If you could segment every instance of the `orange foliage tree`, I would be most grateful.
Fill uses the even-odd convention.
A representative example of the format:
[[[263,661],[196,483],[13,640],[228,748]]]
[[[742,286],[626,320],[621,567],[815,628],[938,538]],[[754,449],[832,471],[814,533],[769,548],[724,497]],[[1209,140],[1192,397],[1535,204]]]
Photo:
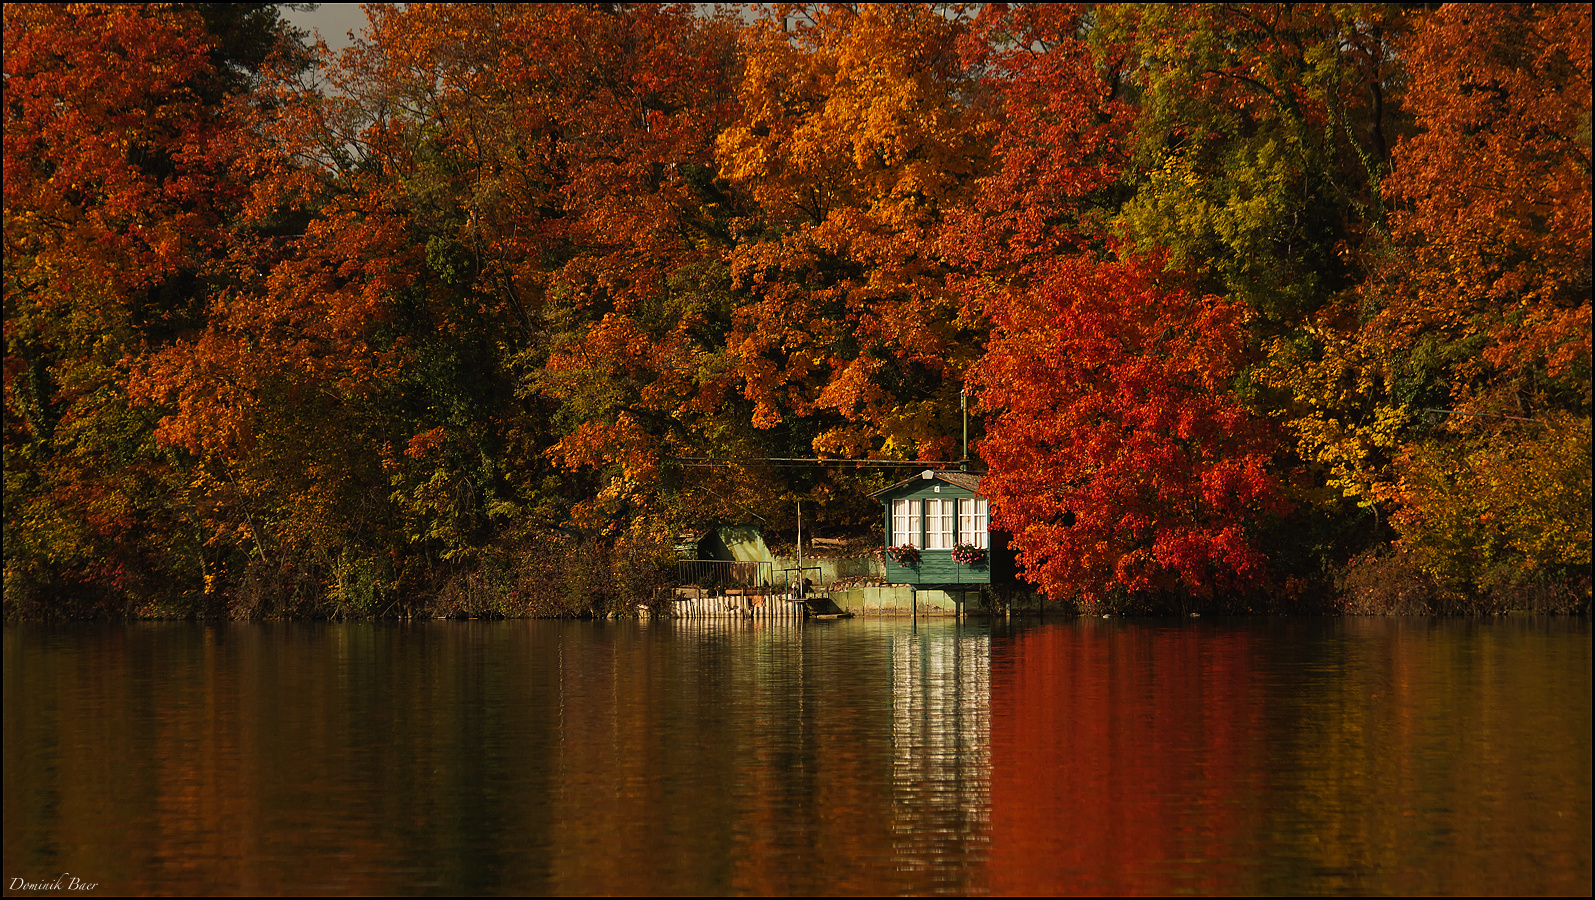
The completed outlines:
[[[738,116],[718,137],[717,160],[723,177],[754,206],[733,223],[739,241],[730,256],[735,286],[744,295],[728,345],[759,428],[794,425],[792,453],[932,459],[954,458],[962,372],[979,352],[975,334],[947,290],[936,241],[944,216],[966,197],[989,157],[979,114],[966,99],[973,82],[961,66],[956,44],[969,25],[963,17],[918,5],[782,4],[743,34]]]
[[[154,446],[150,419],[130,406],[125,383],[129,361],[203,321],[208,290],[220,276],[230,222],[245,193],[231,169],[242,153],[235,104],[261,49],[284,39],[274,11],[257,9],[230,18],[235,34],[212,33],[201,9],[166,5],[12,4],[5,7],[5,362],[6,594],[8,609],[39,588],[68,610],[73,596],[109,596],[115,604],[188,603],[213,561],[198,543],[180,461]]]
[[[1433,14],[1418,33],[1408,56],[1412,82],[1405,102],[1415,119],[1416,132],[1398,145],[1386,192],[1400,205],[1393,218],[1394,237],[1403,250],[1376,328],[1392,344],[1409,346],[1421,340],[1444,343],[1455,370],[1452,397],[1473,412],[1529,412],[1542,405],[1589,409],[1591,341],[1590,8],[1581,4],[1449,6]]]
[[[729,44],[723,24],[701,21],[684,9],[648,5],[624,10],[550,4],[510,7],[431,5],[373,9],[364,41],[324,64],[335,95],[284,80],[254,127],[274,138],[258,161],[260,214],[299,216],[304,233],[240,246],[238,279],[202,334],[164,353],[141,372],[140,391],[168,406],[161,437],[217,460],[215,488],[238,487],[232,499],[264,508],[231,519],[263,548],[283,540],[325,580],[355,569],[365,599],[410,583],[422,590],[482,561],[483,550],[504,536],[575,526],[596,532],[626,525],[657,484],[660,458],[691,449],[695,436],[682,408],[714,416],[729,378],[714,362],[729,308],[711,263],[722,239],[705,171],[714,122],[728,95],[709,74],[723,67]]]
[[[1397,207],[1392,219],[1396,253],[1373,294],[1380,307],[1364,338],[1398,367],[1403,359],[1423,359],[1446,410],[1411,410],[1415,420],[1384,494],[1398,506],[1393,518],[1404,544],[1445,587],[1464,592],[1551,579],[1581,578],[1587,596],[1590,560],[1591,258],[1591,10],[1586,4],[1444,6],[1425,21],[1410,47],[1411,84],[1407,99],[1417,130],[1398,145],[1387,192]]]

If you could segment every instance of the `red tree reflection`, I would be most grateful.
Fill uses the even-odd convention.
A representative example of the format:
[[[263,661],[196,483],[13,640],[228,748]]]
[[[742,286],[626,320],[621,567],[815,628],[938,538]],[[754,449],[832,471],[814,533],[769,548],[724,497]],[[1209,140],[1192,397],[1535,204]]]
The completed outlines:
[[[1260,812],[1241,799],[1257,795],[1242,782],[1261,773],[1262,691],[1250,632],[1128,626],[1088,623],[1023,631],[1003,650],[994,648],[991,679],[992,739],[990,889],[996,894],[1244,892],[1237,878],[1246,867],[1191,865],[1201,860],[1235,858],[1255,835]]]

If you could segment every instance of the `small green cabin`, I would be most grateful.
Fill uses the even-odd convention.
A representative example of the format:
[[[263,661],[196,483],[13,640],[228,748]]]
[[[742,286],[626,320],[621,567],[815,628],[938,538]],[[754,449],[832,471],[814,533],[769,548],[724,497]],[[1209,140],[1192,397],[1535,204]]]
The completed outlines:
[[[926,470],[913,477],[887,487],[871,495],[883,502],[886,541],[885,580],[890,583],[942,589],[972,589],[986,585],[1004,585],[1016,581],[1016,565],[1005,532],[991,530],[989,502],[980,489],[981,476],[961,471]],[[893,547],[916,547],[919,562],[901,566],[894,557]],[[972,545],[981,558],[973,562],[959,562],[953,552],[960,545]]]

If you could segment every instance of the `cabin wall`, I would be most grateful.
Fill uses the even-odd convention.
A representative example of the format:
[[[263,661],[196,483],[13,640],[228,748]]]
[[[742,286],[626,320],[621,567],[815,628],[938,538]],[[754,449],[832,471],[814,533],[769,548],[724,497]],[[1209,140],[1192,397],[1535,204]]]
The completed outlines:
[[[921,532],[914,541],[921,546],[919,565],[912,567],[899,566],[887,555],[884,564],[886,582],[895,584],[960,585],[976,586],[1014,581],[1016,574],[1006,535],[996,532],[988,532],[989,546],[985,560],[973,566],[967,566],[953,561],[950,550],[927,550],[923,548],[925,520],[921,514]],[[902,536],[893,534],[891,504],[895,500],[958,499],[974,498],[975,494],[968,489],[938,480],[927,480],[922,484],[906,487],[882,498],[887,547],[903,544]],[[967,542],[967,536],[955,535],[955,542]]]
[[[885,578],[889,583],[904,584],[959,584],[982,585],[992,582],[992,573],[990,567],[991,555],[988,550],[987,560],[975,566],[966,566],[953,561],[950,551],[930,551],[921,549],[921,561],[914,567],[901,567],[887,555],[885,562]]]

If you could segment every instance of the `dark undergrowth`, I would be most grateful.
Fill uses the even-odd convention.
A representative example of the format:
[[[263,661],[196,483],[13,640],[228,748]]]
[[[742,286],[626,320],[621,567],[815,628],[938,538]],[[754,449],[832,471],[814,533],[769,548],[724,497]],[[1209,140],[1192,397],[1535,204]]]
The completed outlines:
[[[143,599],[100,587],[69,583],[38,584],[13,576],[5,584],[5,613],[8,621],[180,619],[282,619],[337,620],[429,618],[555,618],[624,616],[662,607],[674,586],[676,553],[666,544],[620,546],[562,536],[552,540],[505,540],[477,551],[470,560],[445,563],[414,558],[399,566],[382,556],[328,558],[323,554],[269,562],[256,558],[239,565],[233,578],[186,586],[174,585],[163,594],[142,590]],[[1491,572],[1485,584],[1447,584],[1426,573],[1413,553],[1389,548],[1356,556],[1331,584],[1294,583],[1268,593],[1200,598],[1177,594],[1115,594],[1088,606],[1068,599],[1046,598],[1031,590],[986,591],[971,608],[1019,614],[1148,616],[1223,615],[1497,615],[1514,612],[1587,616],[1591,609],[1590,570],[1528,576],[1512,571]]]
[[[1591,604],[1591,580],[1589,568],[1574,572],[1526,574],[1506,569],[1488,573],[1476,583],[1446,583],[1424,571],[1414,553],[1397,549],[1363,554],[1350,562],[1340,580],[1333,612],[1354,615],[1496,615],[1512,612],[1588,615]]]

